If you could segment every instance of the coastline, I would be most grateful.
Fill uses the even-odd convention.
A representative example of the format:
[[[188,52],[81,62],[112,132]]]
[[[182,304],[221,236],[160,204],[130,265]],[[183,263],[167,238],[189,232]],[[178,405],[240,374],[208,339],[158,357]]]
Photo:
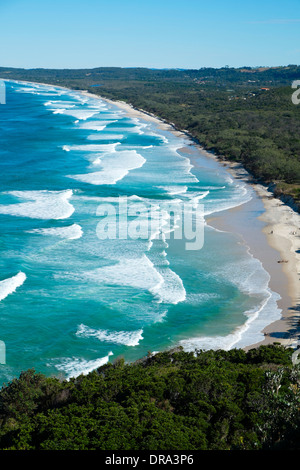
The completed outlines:
[[[279,199],[277,199],[267,187],[255,182],[251,175],[245,170],[241,164],[236,164],[222,159],[213,153],[206,150],[194,141],[187,131],[179,131],[171,124],[150,113],[137,109],[124,101],[115,101],[87,92],[82,92],[93,98],[97,97],[109,104],[117,106],[131,117],[139,118],[157,125],[159,129],[171,132],[176,136],[190,140],[192,145],[203,155],[213,159],[224,166],[227,171],[236,179],[242,180],[251,186],[262,203],[263,207],[262,214],[257,217],[262,223],[261,229],[262,239],[258,240],[254,248],[255,240],[251,238],[251,232],[248,240],[240,233],[245,242],[254,253],[262,263],[270,276],[270,288],[281,296],[278,305],[282,310],[280,319],[271,323],[261,331],[264,335],[264,341],[246,346],[246,350],[263,345],[271,344],[276,342],[288,347],[296,347],[300,338],[299,324],[300,318],[300,285],[299,281],[300,265],[300,215]],[[241,232],[231,220],[233,214],[241,213],[249,203],[234,208],[226,210],[226,217],[222,211],[217,216],[208,219],[208,223],[215,228],[227,231],[233,231],[237,230]],[[184,152],[188,149],[182,148]]]
[[[253,188],[264,207],[263,213],[257,217],[263,224],[261,231],[269,247],[264,252],[261,247],[258,257],[270,276],[270,288],[274,291],[279,293],[281,297],[278,304],[282,311],[280,319],[271,323],[262,330],[265,337],[263,341],[251,345],[252,348],[277,342],[286,346],[296,347],[300,339],[299,323],[300,319],[299,303],[300,299],[300,285],[299,281],[300,265],[300,215],[279,199],[275,198],[273,194],[267,187],[254,182],[250,174],[239,164],[233,164],[229,162],[223,162],[233,177],[243,180]],[[210,221],[213,226],[220,229],[224,228],[225,215],[222,219]],[[232,212],[246,210],[246,205],[228,210],[229,226]],[[255,248],[255,240],[251,239],[249,244],[251,249]],[[249,345],[246,349],[250,349]]]
[[[26,82],[55,87],[83,94],[94,99],[99,99],[119,108],[125,112],[128,116],[138,118],[155,124],[159,129],[170,132],[175,136],[185,138],[203,156],[213,159],[221,165],[236,179],[242,180],[253,188],[264,207],[263,213],[258,217],[264,224],[260,231],[264,237],[268,247],[273,252],[267,255],[262,251],[258,257],[270,275],[270,288],[281,295],[281,300],[277,303],[282,310],[280,319],[272,322],[262,330],[265,336],[263,341],[245,347],[246,350],[257,347],[263,344],[271,344],[275,342],[288,346],[296,347],[300,337],[299,327],[300,313],[300,285],[299,281],[300,265],[300,215],[279,199],[275,198],[272,192],[266,187],[255,182],[251,175],[239,164],[232,163],[206,150],[189,135],[188,131],[177,130],[173,124],[141,109],[138,109],[123,101],[112,100],[83,90],[75,90],[57,85],[34,82]],[[237,233],[242,236],[238,227],[232,223],[232,214],[240,213],[247,204],[221,212],[215,217],[210,218],[208,222],[213,227],[218,229]],[[255,243],[252,239],[245,241],[252,253]],[[185,153],[189,147],[179,149]]]

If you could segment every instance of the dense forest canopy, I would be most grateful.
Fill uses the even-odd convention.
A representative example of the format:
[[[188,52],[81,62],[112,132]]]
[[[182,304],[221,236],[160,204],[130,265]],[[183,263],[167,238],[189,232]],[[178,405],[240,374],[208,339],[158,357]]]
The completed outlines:
[[[184,352],[180,349],[148,356],[132,364],[125,364],[122,358],[103,366],[90,374],[66,381],[46,377],[31,370],[22,373],[19,379],[15,379],[0,391],[0,449],[91,450],[220,450],[299,449],[300,437],[300,367],[291,363],[292,350],[279,345],[270,345],[246,352],[242,350],[220,351],[197,351],[196,354]]]

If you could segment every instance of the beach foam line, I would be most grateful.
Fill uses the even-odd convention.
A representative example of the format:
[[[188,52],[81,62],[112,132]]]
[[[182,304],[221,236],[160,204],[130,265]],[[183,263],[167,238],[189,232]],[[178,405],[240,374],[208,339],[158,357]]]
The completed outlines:
[[[247,187],[244,183],[240,184],[236,184],[234,190],[234,194],[228,194],[228,198],[219,198],[221,199],[216,198],[210,201],[206,202],[204,209],[204,215],[208,216],[212,214],[237,207],[244,204],[248,202],[252,199],[252,188]]]
[[[99,341],[108,342],[116,344],[121,344],[127,346],[136,346],[140,343],[138,342],[143,339],[143,331],[142,329],[134,331],[112,331],[101,329],[98,330],[90,328],[84,324],[80,324],[75,336],[87,338],[94,337],[98,339]]]
[[[247,319],[245,323],[235,329],[232,333],[225,336],[201,336],[180,341],[179,344],[188,352],[193,352],[197,349],[210,350],[210,349],[215,350],[219,349],[228,350],[235,348],[243,348],[247,346],[256,344],[264,340],[264,336],[262,332],[264,328],[281,317],[281,312],[277,305],[277,302],[280,298],[279,294],[269,291],[268,296],[257,309],[245,312],[245,315]]]
[[[250,248],[247,246],[247,256],[236,262],[223,263],[222,266],[217,266],[214,272],[217,276],[225,279],[229,279],[231,283],[239,288],[239,290],[246,294],[251,296],[256,295],[263,295],[264,297],[268,297],[270,277],[269,273],[264,268],[260,260],[254,257],[250,252]]]
[[[262,332],[265,327],[277,320],[281,319],[281,311],[277,304],[281,297],[278,293],[272,291],[269,287],[270,276],[263,266],[261,262],[250,253],[249,246],[247,250],[249,257],[237,263],[230,263],[215,271],[216,275],[228,279],[243,292],[252,297],[260,298],[259,304],[244,313],[246,320],[243,324],[237,327],[232,333],[225,336],[203,337],[198,337],[180,341],[180,343],[186,351],[192,351],[196,349],[222,349],[229,350],[233,348],[242,348],[263,341],[264,337]]]
[[[144,134],[143,128],[144,129],[150,125],[146,122],[141,122],[141,120],[140,119],[135,117],[131,117],[131,121],[136,124],[136,126],[130,129],[134,132],[140,134]],[[148,133],[147,131],[147,135],[159,138],[161,140],[165,143],[169,143],[169,141],[164,135],[149,131]]]
[[[1,193],[4,194],[9,194],[19,199],[23,199],[30,202],[25,202],[6,205],[0,205],[0,214],[12,215],[12,216],[33,218],[38,219],[54,219],[56,220],[68,218],[72,215],[75,209],[69,202],[69,200],[73,194],[73,190],[55,191],[40,190],[42,191],[12,191]]]
[[[72,240],[81,238],[83,234],[82,228],[81,226],[77,224],[73,224],[73,225],[66,227],[58,227],[39,229],[34,229],[26,232],[29,233],[34,233],[44,235],[56,236],[60,238]]]
[[[9,295],[15,292],[17,288],[21,286],[25,281],[26,277],[25,273],[21,272],[20,271],[17,275],[7,279],[0,281],[0,302],[4,299]]]
[[[193,183],[199,183],[199,182],[198,178],[190,171],[195,167],[191,163],[190,159],[188,157],[181,155],[178,151],[181,147],[182,149],[182,144],[179,143],[175,145],[173,143],[167,146],[166,146],[170,152],[171,152],[176,156],[178,163],[177,162],[173,164],[173,169],[176,169],[182,172],[182,174],[188,176]]]
[[[84,359],[80,358],[67,358],[63,359],[61,363],[54,366],[59,370],[67,374],[67,379],[75,378],[81,375],[86,375],[98,368],[109,362],[109,357],[114,354],[110,351],[107,356],[93,360],[88,361]]]

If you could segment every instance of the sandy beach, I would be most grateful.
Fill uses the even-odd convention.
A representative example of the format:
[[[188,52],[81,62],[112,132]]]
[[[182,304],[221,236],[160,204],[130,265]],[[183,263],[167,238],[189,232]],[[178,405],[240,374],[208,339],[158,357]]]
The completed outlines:
[[[279,199],[274,197],[272,192],[265,186],[253,182],[251,175],[240,165],[227,162],[225,164],[229,172],[236,178],[241,179],[251,185],[262,202],[264,210],[258,219],[263,222],[262,231],[265,240],[257,240],[251,236],[251,229],[250,225],[243,231],[240,224],[233,224],[232,228],[237,229],[247,239],[246,232],[250,231],[247,242],[254,255],[258,257],[270,275],[270,288],[281,295],[281,299],[278,304],[282,311],[282,318],[266,327],[263,331],[265,338],[263,342],[250,346],[255,347],[261,344],[268,344],[276,342],[292,347],[296,347],[300,338],[300,330],[299,326],[300,316],[300,284],[299,280],[300,266],[300,214]],[[232,214],[235,210],[226,211],[226,215],[214,219],[210,224],[220,229],[225,228],[224,219],[227,219],[227,229],[232,221]],[[248,203],[236,209],[239,213],[238,219],[242,219],[247,210]],[[249,215],[248,224],[253,223]],[[267,241],[268,246],[263,242]]]
[[[270,276],[270,288],[281,295],[281,299],[278,304],[282,311],[281,319],[268,325],[263,331],[265,339],[261,342],[244,348],[249,349],[261,344],[280,343],[287,346],[296,347],[300,338],[299,322],[300,318],[300,284],[299,280],[300,270],[300,214],[279,199],[275,198],[269,188],[254,182],[252,177],[241,165],[225,161],[194,142],[187,132],[178,130],[171,124],[143,110],[139,110],[122,101],[113,101],[105,98],[99,97],[108,103],[117,106],[130,116],[154,123],[159,129],[169,131],[179,137],[190,139],[193,146],[200,154],[214,159],[224,166],[234,178],[243,180],[253,188],[262,204],[261,214],[258,218],[261,223],[258,231],[253,231],[254,217],[256,217],[257,207],[253,208],[253,202],[219,213],[216,217],[209,219],[208,223],[218,229],[238,233],[249,247],[252,254],[260,260]],[[196,164],[195,160],[196,156],[190,155],[192,165]],[[183,148],[184,152],[190,153],[190,148]],[[97,96],[86,92],[88,96],[93,97]]]

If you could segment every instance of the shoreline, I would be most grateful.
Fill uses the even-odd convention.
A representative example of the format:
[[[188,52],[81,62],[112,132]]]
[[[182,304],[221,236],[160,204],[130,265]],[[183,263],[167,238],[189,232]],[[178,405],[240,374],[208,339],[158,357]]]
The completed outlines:
[[[124,111],[128,116],[138,118],[156,125],[159,129],[170,132],[177,137],[185,138],[202,155],[214,160],[224,167],[235,179],[242,180],[247,184],[251,186],[262,203],[265,211],[257,218],[265,224],[260,230],[270,249],[273,250],[273,266],[269,265],[267,271],[270,277],[269,287],[275,292],[280,291],[281,299],[277,302],[282,311],[280,319],[271,323],[262,330],[265,339],[254,344],[244,347],[245,350],[276,342],[288,346],[296,347],[300,337],[299,325],[300,315],[300,285],[299,281],[300,265],[300,214],[276,197],[267,187],[255,182],[253,178],[241,164],[232,163],[213,153],[206,150],[190,135],[188,131],[176,129],[174,125],[146,111],[135,107],[123,101],[113,100],[82,90],[76,90],[58,85],[35,82],[25,82],[49,86],[80,93],[94,99],[99,99]],[[240,206],[222,211],[213,217],[209,218],[209,224],[215,228],[228,231],[235,232],[235,228],[230,222],[232,214],[239,212],[249,203]],[[252,252],[254,243],[244,240]],[[276,276],[278,288],[272,288]],[[258,257],[264,266],[267,261]],[[179,149],[184,152],[185,148]],[[18,82],[24,81],[10,80]]]
[[[258,218],[265,225],[261,227],[261,232],[267,246],[267,255],[261,251],[259,258],[271,278],[269,284],[272,291],[278,292],[281,298],[278,302],[278,306],[282,310],[280,319],[272,322],[262,330],[265,338],[261,341],[243,348],[247,350],[263,345],[278,343],[288,347],[296,347],[300,338],[299,324],[300,320],[300,285],[299,281],[300,265],[300,214],[279,199],[264,185],[254,182],[254,179],[241,164],[232,163],[206,150],[192,138],[187,131],[177,130],[173,125],[150,113],[135,108],[131,105],[123,101],[115,101],[87,92],[82,92],[90,97],[96,97],[112,105],[119,107],[131,117],[139,118],[157,125],[159,129],[171,132],[174,136],[186,138],[202,155],[213,159],[220,164],[236,179],[241,180],[250,185],[263,205],[264,211]],[[221,212],[215,217],[208,218],[207,223],[218,229],[224,229],[224,219],[230,219],[232,214],[242,211],[249,203]],[[244,240],[252,252],[254,243]],[[233,227],[227,220],[226,227],[228,231],[232,231]]]
[[[272,192],[267,187],[254,182],[250,174],[239,164],[234,164],[230,162],[224,162],[226,168],[232,176],[245,182],[251,186],[262,203],[265,211],[256,218],[264,224],[261,230],[269,249],[265,252],[261,252],[258,258],[266,269],[270,276],[269,287],[274,291],[279,293],[281,297],[277,304],[282,310],[280,319],[267,325],[261,332],[265,335],[264,340],[243,349],[247,349],[276,342],[286,346],[296,347],[300,339],[300,331],[299,327],[300,317],[299,301],[300,297],[300,285],[299,281],[300,265],[300,215],[279,199],[275,198]],[[242,211],[247,204],[228,210],[229,215],[234,211]],[[224,224],[217,222],[215,218],[211,225],[221,228]],[[250,249],[255,245],[250,242]]]

